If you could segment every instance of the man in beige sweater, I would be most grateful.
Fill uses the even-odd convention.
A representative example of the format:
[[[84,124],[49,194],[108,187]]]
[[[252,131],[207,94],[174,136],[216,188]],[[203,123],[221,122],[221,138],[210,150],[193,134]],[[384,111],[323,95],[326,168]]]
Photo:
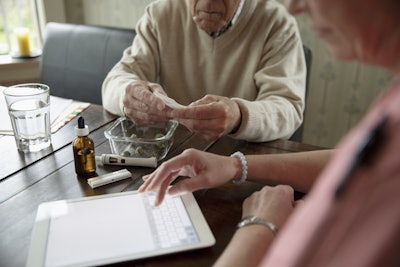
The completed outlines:
[[[137,34],[131,47],[125,50],[122,58],[110,72],[103,83],[102,94],[104,108],[115,114],[124,115],[139,123],[145,123],[175,119],[192,131],[212,141],[226,134],[235,138],[258,142],[290,137],[303,121],[306,68],[302,45],[296,22],[279,3],[273,0],[161,0],[150,3],[136,27]],[[171,108],[155,95],[155,91],[168,96],[187,107]]]

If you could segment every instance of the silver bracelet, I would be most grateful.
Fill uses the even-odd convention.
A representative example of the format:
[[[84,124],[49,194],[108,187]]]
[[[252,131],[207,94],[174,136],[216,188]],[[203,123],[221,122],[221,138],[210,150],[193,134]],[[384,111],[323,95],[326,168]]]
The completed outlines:
[[[244,217],[238,224],[237,227],[240,228],[244,227],[244,226],[257,224],[266,226],[269,230],[271,230],[274,235],[275,235],[279,232],[278,231],[277,227],[273,223],[260,218],[255,216],[246,216],[248,217]]]
[[[235,157],[239,159],[241,163],[242,167],[242,175],[240,179],[234,179],[231,181],[235,184],[242,184],[247,178],[247,172],[248,168],[246,159],[244,155],[244,154],[239,151],[236,152],[229,156],[231,157]]]

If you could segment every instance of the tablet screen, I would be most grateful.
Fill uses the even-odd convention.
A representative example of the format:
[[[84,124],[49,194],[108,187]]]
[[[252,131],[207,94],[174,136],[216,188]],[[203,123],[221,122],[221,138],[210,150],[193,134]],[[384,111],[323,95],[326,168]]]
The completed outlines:
[[[114,262],[145,257],[151,255],[163,254],[162,250],[174,252],[174,248],[178,251],[185,247],[196,247],[201,240],[198,232],[195,228],[192,219],[188,213],[184,202],[179,196],[175,197],[168,196],[161,206],[156,208],[152,206],[154,199],[154,194],[140,194],[134,193],[96,198],[82,201],[59,201],[47,203],[46,212],[49,220],[46,247],[44,260],[45,266],[68,266],[72,265],[83,266],[95,263]]]

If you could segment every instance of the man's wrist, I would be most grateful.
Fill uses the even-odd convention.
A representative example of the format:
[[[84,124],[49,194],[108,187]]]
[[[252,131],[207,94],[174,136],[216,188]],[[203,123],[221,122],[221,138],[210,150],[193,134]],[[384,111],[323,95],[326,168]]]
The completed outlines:
[[[229,134],[235,134],[240,128],[242,120],[242,115],[240,107],[236,101],[233,101],[236,105],[238,109],[238,114],[239,114],[236,120],[235,121],[233,128],[230,132]]]

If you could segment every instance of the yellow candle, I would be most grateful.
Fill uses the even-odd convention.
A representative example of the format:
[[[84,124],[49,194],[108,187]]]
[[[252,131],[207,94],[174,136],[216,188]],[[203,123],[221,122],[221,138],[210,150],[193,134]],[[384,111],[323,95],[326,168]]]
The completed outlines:
[[[28,28],[17,28],[15,31],[16,36],[18,45],[19,53],[22,56],[26,56],[31,54],[30,41],[30,33]]]

